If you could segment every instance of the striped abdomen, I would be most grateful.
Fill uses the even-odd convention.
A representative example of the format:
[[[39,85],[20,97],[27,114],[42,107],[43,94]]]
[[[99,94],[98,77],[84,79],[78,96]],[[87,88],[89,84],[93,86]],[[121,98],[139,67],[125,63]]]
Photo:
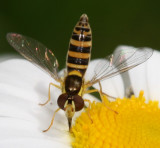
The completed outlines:
[[[88,66],[88,65],[90,58],[91,53],[92,39],[91,29],[89,24],[88,22],[88,18],[86,14],[83,14],[80,18],[80,20],[75,27],[71,38],[68,52],[67,63],[67,69],[69,74],[72,71],[79,71],[82,75],[82,77],[85,73]]]

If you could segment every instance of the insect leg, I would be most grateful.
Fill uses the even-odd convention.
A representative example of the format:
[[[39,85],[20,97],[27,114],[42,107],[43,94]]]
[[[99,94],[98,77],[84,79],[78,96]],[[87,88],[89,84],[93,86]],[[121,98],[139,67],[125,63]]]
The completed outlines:
[[[84,101],[89,103],[89,109],[91,106],[91,101],[87,99],[84,99]]]
[[[47,104],[50,100],[50,89],[51,85],[56,87],[60,89],[61,89],[61,87],[55,84],[51,83],[49,84],[48,95],[48,99],[45,103],[41,104],[38,104],[42,106],[43,106]]]
[[[54,113],[49,127],[45,130],[43,130],[43,132],[47,132],[51,127],[53,124],[53,120],[54,122],[55,115],[60,109],[59,107]]]
[[[99,92],[97,93],[101,92],[97,89],[91,89],[93,90],[88,90],[84,91],[84,94],[92,93],[95,92]],[[116,98],[105,93],[101,91],[102,94],[112,99],[116,99]]]
[[[106,105],[104,99],[103,95],[105,95],[102,91],[102,87],[100,81],[99,83],[100,89],[99,93],[103,103],[104,103],[105,107],[110,110],[117,114],[118,114],[118,112],[112,109],[108,106]]]
[[[100,95],[102,101],[106,107],[107,108],[112,111],[116,113],[117,115],[117,112],[113,110],[108,106],[106,105],[104,99],[103,95],[108,96],[106,97],[110,97],[110,96],[102,92],[102,87],[99,81],[100,90],[96,89],[88,90],[84,91],[84,93],[89,93],[98,92]],[[111,98],[116,99],[114,97]]]
[[[84,99],[84,101],[89,103],[88,111],[87,112],[88,116],[93,123],[92,117],[91,119],[90,111],[89,113],[91,106],[91,101],[87,99]]]

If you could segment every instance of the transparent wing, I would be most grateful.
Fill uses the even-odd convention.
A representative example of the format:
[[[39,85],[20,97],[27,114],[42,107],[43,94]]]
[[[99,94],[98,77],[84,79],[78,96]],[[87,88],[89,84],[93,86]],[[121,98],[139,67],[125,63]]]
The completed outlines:
[[[105,58],[100,60],[100,62],[98,62],[94,68],[93,73],[94,73],[91,79],[87,82],[86,81],[86,85],[91,86],[96,83],[105,79],[107,79],[114,76],[124,72],[131,69],[140,64],[144,62],[152,56],[153,52],[153,50],[149,48],[130,48],[132,47],[121,50],[116,50],[112,55],[108,56]]]
[[[60,81],[60,79],[58,76],[57,69],[58,71],[58,62],[55,56],[51,50],[47,49],[44,45],[37,41],[33,39],[19,34],[13,33],[8,33],[7,35],[7,39],[11,46],[28,60],[34,64],[40,67],[51,75],[55,80]]]

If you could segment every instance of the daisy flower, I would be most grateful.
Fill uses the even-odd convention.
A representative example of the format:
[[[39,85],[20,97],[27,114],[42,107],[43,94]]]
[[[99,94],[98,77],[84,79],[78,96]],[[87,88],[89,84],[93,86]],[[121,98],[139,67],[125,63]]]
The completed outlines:
[[[61,110],[56,114],[53,126],[48,132],[44,133],[41,131],[48,127],[54,112],[58,108],[57,103],[57,99],[61,92],[56,87],[51,87],[51,102],[42,107],[37,104],[45,102],[48,97],[48,85],[51,81],[56,84],[58,83],[52,78],[26,60],[20,59],[0,60],[0,109],[1,107],[0,116],[0,147],[5,148],[13,147],[20,148],[44,147],[48,148],[52,147],[57,148],[61,147],[65,148],[70,147],[118,147],[125,147],[129,143],[134,144],[135,140],[139,139],[139,147],[144,141],[146,147],[150,145],[147,142],[153,143],[157,140],[159,140],[159,126],[158,126],[160,119],[158,118],[159,110],[156,102],[149,102],[148,99],[158,100],[160,95],[158,89],[160,88],[158,82],[158,67],[156,67],[160,56],[159,52],[154,52],[154,54],[148,61],[132,70],[128,72],[133,90],[135,94],[130,100],[124,99],[118,99],[110,104],[104,96],[107,105],[118,112],[118,115],[109,110],[101,103],[97,103],[98,101],[96,98],[90,95],[85,95],[84,98],[95,100],[89,110],[91,118],[86,115],[87,109],[82,111],[84,113],[77,113],[73,120],[75,121],[72,136],[68,131],[68,125],[67,120],[65,117],[64,111]],[[123,80],[120,75],[104,81],[102,84],[103,91],[112,96],[123,98],[125,90],[125,86],[123,84]],[[133,118],[138,120],[142,115],[144,120],[138,122],[134,120],[133,124],[130,124]],[[142,128],[143,124],[150,120],[152,121],[144,125],[146,129]],[[91,68],[92,66],[96,61],[91,62]],[[144,89],[144,94],[139,91]],[[140,109],[143,109],[143,114],[141,113]],[[145,103],[144,95],[147,98]],[[155,137],[150,140],[146,138],[150,138]],[[121,141],[121,145],[119,145],[119,141]],[[131,114],[132,116],[127,119]],[[118,121],[118,125],[116,128],[117,122]],[[137,83],[138,79],[141,79]],[[149,115],[145,114],[149,112]],[[150,118],[154,116],[156,118]],[[133,134],[133,140],[131,139]],[[89,70],[88,71],[88,77],[89,75]],[[149,136],[144,135],[151,135]]]
[[[107,98],[103,96],[105,101],[104,103],[98,102],[92,102],[91,108],[87,108],[76,120],[76,122],[72,129],[73,132],[72,137],[73,135],[72,146],[75,148],[133,148],[131,147],[137,148],[141,147],[146,148],[150,148],[154,147],[159,148],[160,146],[160,110],[159,105],[160,95],[159,88],[160,90],[160,85],[158,77],[160,73],[157,63],[159,63],[160,55],[159,51],[154,51],[153,55],[148,61],[125,73],[125,76],[129,75],[130,81],[130,85],[135,95],[133,95],[129,98],[120,99],[119,96],[124,95],[125,89],[125,85],[121,85],[121,82],[127,81],[119,78],[116,79],[116,77],[102,82],[103,87],[103,91],[109,94],[110,91],[105,88],[109,88],[110,82],[113,86],[112,91],[114,90],[113,95],[119,97],[113,102],[109,102]],[[117,48],[117,50],[121,49],[125,50],[134,47],[125,46],[121,46]],[[117,112],[117,114],[105,107],[107,106],[113,110]],[[119,79],[120,84],[116,83]],[[118,91],[121,90],[121,93]]]

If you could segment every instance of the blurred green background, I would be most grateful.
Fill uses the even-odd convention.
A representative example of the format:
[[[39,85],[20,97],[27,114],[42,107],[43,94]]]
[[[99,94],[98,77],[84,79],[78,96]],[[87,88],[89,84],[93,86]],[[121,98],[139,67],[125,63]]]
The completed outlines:
[[[96,58],[103,57],[109,54],[114,50],[116,46],[123,44],[124,45],[130,45],[134,46],[139,47],[147,46],[156,49],[160,49],[160,5],[159,1],[137,0],[122,0],[118,1],[98,0],[82,0],[78,1],[68,0],[11,0],[6,0],[0,3],[0,54],[11,53],[17,53],[14,49],[10,47],[5,38],[7,32],[16,32],[24,35],[29,36],[38,40],[44,44],[49,48],[53,50],[62,68],[65,63],[65,59],[71,35],[73,28],[79,19],[82,13],[86,13],[89,17],[90,24],[92,28],[93,38],[92,58]]]

